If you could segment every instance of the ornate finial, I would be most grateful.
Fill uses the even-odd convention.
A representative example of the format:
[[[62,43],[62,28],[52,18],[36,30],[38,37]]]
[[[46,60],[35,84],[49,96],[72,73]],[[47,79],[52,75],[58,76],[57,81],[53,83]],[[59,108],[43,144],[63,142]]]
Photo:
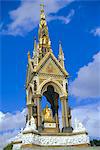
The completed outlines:
[[[64,53],[63,53],[61,41],[59,41],[59,52],[58,59],[61,65],[64,67]]]
[[[28,51],[27,56],[28,54],[28,59],[30,59],[30,51]]]
[[[60,40],[59,43],[59,55],[62,55],[63,53],[62,48],[62,44]]]
[[[36,41],[36,37],[34,37],[34,51],[36,51],[37,46]]]
[[[44,4],[40,4],[41,8],[41,10],[44,10]]]
[[[42,12],[44,12],[44,6],[45,8],[44,1],[45,0],[41,0],[41,5],[40,3],[41,11]]]

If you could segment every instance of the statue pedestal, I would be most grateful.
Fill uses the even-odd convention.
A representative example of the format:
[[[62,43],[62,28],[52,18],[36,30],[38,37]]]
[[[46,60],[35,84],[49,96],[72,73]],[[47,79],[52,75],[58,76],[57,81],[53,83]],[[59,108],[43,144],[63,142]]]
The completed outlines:
[[[56,123],[44,123],[44,128],[56,128]]]
[[[56,123],[54,122],[44,122],[44,127],[43,132],[48,133],[57,133],[58,132],[56,127]]]

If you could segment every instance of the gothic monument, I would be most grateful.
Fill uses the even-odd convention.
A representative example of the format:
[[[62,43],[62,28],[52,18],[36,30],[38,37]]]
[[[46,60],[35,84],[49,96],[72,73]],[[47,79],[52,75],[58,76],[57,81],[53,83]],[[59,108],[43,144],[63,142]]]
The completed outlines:
[[[32,148],[36,146],[76,146],[89,145],[89,138],[85,129],[82,124],[79,121],[75,120],[75,127],[73,130],[71,123],[71,110],[69,106],[68,105],[68,73],[65,69],[64,64],[64,55],[61,44],[60,42],[59,47],[59,53],[58,58],[55,57],[52,51],[50,38],[49,37],[48,29],[45,17],[43,4],[41,6],[40,21],[39,25],[38,36],[38,43],[34,39],[34,46],[33,55],[31,59],[30,52],[28,52],[28,66],[27,70],[26,87],[26,103],[28,111],[25,128],[14,138],[13,143],[13,150],[29,148]],[[49,108],[47,104],[43,110],[41,100],[42,96],[45,96],[51,107]],[[61,105],[62,122],[59,121],[59,116],[58,112],[59,106],[59,100]],[[62,128],[60,128],[59,124],[62,124]]]

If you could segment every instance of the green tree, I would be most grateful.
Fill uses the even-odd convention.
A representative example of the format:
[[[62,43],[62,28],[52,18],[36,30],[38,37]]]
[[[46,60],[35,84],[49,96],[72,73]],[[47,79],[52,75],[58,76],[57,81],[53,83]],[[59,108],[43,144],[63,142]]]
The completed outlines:
[[[100,146],[100,140],[93,139],[91,142],[90,140],[91,146]]]
[[[13,146],[13,144],[11,143],[7,145],[3,150],[12,150]]]

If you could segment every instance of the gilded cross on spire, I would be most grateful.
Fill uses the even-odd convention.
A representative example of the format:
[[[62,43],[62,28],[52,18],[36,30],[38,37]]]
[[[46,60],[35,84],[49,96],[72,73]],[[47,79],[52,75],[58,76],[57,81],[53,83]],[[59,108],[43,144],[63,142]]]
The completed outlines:
[[[44,1],[45,0],[41,0],[41,5],[40,3],[41,11],[44,11],[44,6],[45,8]]]
[[[45,4],[44,6],[44,4],[40,4],[42,10],[43,9],[44,9]]]

